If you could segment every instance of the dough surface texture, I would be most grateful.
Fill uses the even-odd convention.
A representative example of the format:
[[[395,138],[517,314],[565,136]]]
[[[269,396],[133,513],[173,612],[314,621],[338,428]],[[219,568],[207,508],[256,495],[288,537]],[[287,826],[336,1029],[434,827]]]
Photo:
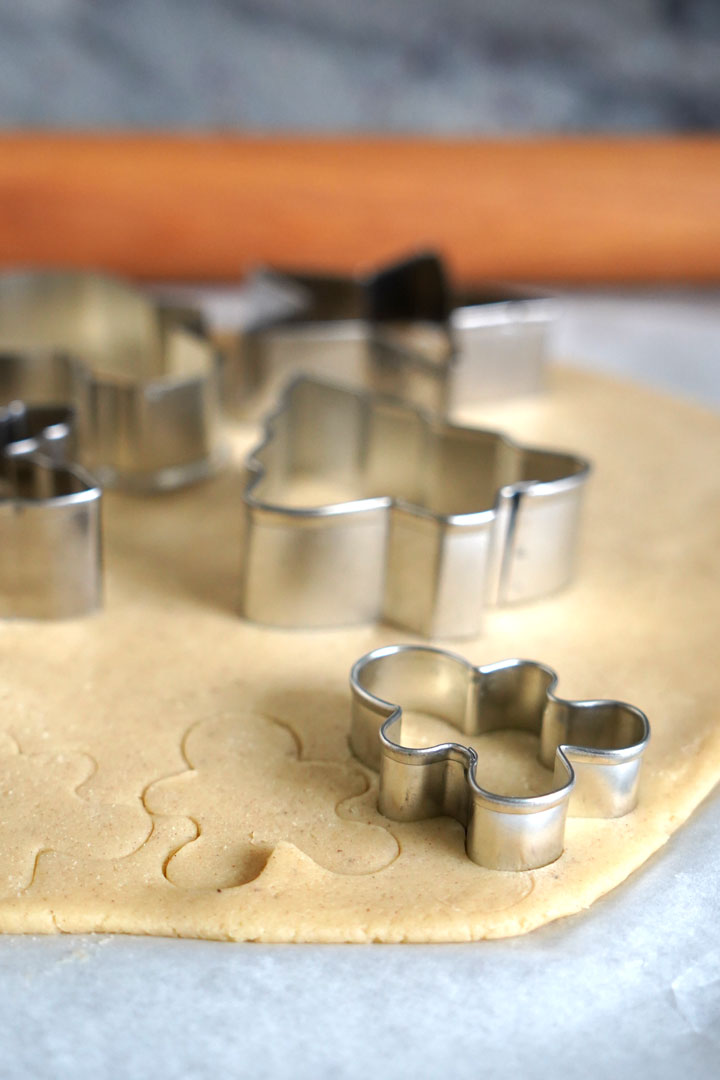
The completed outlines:
[[[377,779],[348,752],[350,666],[370,648],[414,639],[384,624],[308,633],[251,626],[236,615],[242,528],[242,460],[258,430],[233,432],[235,464],[209,483],[153,499],[108,494],[104,513],[106,594],[102,613],[66,622],[0,623],[0,930],[6,932],[116,932],[282,942],[441,942],[512,936],[585,908],[622,881],[664,843],[720,779],[720,668],[717,658],[720,547],[720,418],[683,402],[600,377],[557,370],[545,395],[488,406],[463,419],[504,430],[527,443],[566,448],[589,457],[596,467],[586,493],[579,568],[570,589],[532,604],[489,611],[481,638],[438,642],[480,665],[515,656],[546,662],[559,673],[558,693],[567,698],[619,698],[645,710],[652,726],[637,811],[617,821],[569,819],[564,856],[549,867],[526,873],[503,873],[478,867],[465,856],[463,828],[449,818],[403,825],[385,820],[376,810]],[[503,790],[521,795],[548,785],[532,737],[498,733],[478,741],[488,778],[503,775]],[[430,743],[449,734],[437,720],[411,716],[408,735]]]

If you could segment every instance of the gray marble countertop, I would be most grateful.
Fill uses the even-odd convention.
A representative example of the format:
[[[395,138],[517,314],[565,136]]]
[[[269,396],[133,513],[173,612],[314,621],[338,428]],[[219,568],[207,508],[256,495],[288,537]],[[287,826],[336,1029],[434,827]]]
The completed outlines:
[[[123,4],[90,0],[0,0],[0,125],[16,127],[428,132],[506,135],[511,132],[717,130],[720,125],[720,9],[716,0],[602,0],[553,0],[542,4],[527,0],[413,0],[351,4],[331,0],[129,0]]]

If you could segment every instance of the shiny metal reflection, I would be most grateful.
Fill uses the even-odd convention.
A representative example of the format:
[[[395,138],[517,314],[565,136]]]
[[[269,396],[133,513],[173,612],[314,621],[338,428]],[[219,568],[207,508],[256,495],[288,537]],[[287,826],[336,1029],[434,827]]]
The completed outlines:
[[[582,491],[591,469],[585,460],[570,454],[522,447],[499,433],[451,425],[394,400],[302,377],[292,383],[265,428],[265,438],[248,460],[249,480],[244,493],[246,537],[242,574],[241,612],[251,620],[286,627],[330,627],[383,619],[426,636],[460,637],[478,633],[486,605],[525,601],[564,587],[573,574]]]
[[[443,815],[454,817],[466,827],[466,850],[472,860],[488,868],[515,871],[536,869],[559,858],[563,850],[566,815],[611,818],[625,815],[636,806],[642,757],[651,733],[646,715],[633,706],[617,701],[568,701],[554,695],[558,677],[549,667],[532,661],[513,659],[477,668],[451,652],[423,646],[397,645],[372,651],[355,662],[350,675],[352,702],[350,743],[357,758],[380,773],[379,811],[397,821],[416,821]],[[554,772],[553,787],[547,793],[529,796],[498,795],[478,784],[474,773],[479,758],[475,750],[459,741],[421,749],[400,744],[403,709],[412,709],[444,719],[468,736],[509,729],[531,732],[540,738],[540,761]]]
[[[85,614],[100,606],[102,590],[101,515],[101,488],[82,467],[68,463],[72,458],[74,415],[71,409],[53,406],[28,408],[17,402],[0,411],[0,617],[61,618]]]
[[[482,401],[535,392],[542,388],[549,331],[557,316],[557,304],[548,297],[506,287],[488,286],[473,293],[460,293],[450,284],[444,262],[435,253],[419,253],[361,277],[269,270],[258,271],[247,280],[243,288],[244,306],[249,313],[242,333],[218,336],[224,356],[224,398],[241,418],[259,418],[272,407],[288,377],[299,374],[322,377],[360,388],[389,394],[441,416],[451,416]]]
[[[0,405],[19,399],[31,404],[53,401],[72,404],[77,414],[77,459],[106,485],[144,491],[172,488],[200,479],[213,471],[223,456],[220,434],[220,369],[214,348],[200,333],[196,313],[152,304],[143,294],[114,279],[90,273],[28,271],[0,275]]]

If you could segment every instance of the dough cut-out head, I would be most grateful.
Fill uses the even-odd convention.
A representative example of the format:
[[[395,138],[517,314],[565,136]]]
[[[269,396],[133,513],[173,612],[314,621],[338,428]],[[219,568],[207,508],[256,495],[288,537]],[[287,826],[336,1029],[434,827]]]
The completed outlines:
[[[145,792],[145,804],[150,813],[191,818],[198,826],[198,837],[180,849],[167,863],[167,878],[178,886],[230,888],[246,883],[259,875],[276,845],[283,840],[292,843],[320,865],[338,874],[370,874],[388,865],[397,856],[397,845],[391,834],[381,827],[345,819],[337,813],[342,803],[365,792],[369,781],[355,765],[302,760],[299,743],[290,729],[277,720],[250,713],[203,721],[186,734],[183,751],[189,766],[188,771],[155,783]]]

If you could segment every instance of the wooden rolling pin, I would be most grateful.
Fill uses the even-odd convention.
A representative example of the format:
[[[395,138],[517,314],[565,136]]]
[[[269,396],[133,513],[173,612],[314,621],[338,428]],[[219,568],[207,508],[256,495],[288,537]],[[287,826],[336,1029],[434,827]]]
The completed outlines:
[[[395,138],[7,134],[0,137],[0,265],[34,264],[95,267],[149,279],[234,280],[247,267],[266,262],[316,268],[356,269],[422,246],[442,249],[459,278],[583,282],[711,282],[720,280],[720,138],[560,138],[519,141]]]

